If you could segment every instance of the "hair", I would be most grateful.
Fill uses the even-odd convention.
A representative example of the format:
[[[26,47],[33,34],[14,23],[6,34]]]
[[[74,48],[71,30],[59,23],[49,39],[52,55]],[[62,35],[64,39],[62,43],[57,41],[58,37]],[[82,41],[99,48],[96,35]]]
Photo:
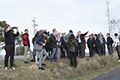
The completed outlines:
[[[73,33],[73,31],[71,30],[69,30],[69,33]]]
[[[51,31],[55,32],[57,30],[55,28]]]
[[[45,31],[42,33],[47,35],[48,33]]]
[[[40,34],[40,30],[39,32],[38,30],[34,37],[35,38]]]
[[[75,37],[72,33],[69,37],[69,39],[75,39]]]
[[[116,34],[115,32],[114,36],[118,36],[117,32]]]
[[[110,33],[107,33],[107,35],[110,35]]]
[[[95,34],[93,35],[97,37],[99,35]]]
[[[25,29],[25,33],[27,30],[29,29]]]

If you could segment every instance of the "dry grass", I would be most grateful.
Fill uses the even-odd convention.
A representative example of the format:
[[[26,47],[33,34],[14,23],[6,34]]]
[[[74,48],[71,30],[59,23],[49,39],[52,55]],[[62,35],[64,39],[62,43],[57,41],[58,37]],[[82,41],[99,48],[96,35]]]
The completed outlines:
[[[105,66],[110,65],[117,64],[117,58],[110,56],[104,57],[100,57],[97,55],[96,55],[92,58],[87,57],[83,59],[77,59],[78,63],[77,67],[75,70],[73,67],[69,66],[69,60],[67,59],[62,59],[61,58],[60,63],[56,63],[52,64],[51,65],[50,60],[46,60],[45,63],[48,65],[45,67],[43,67],[47,70],[43,71],[42,71],[38,69],[38,65],[35,65],[37,64],[31,62],[30,64],[24,64],[24,61],[19,59],[20,60],[15,60],[15,65],[14,63],[16,70],[14,71],[9,68],[7,71],[4,71],[4,68],[3,61],[0,61],[0,80],[62,80],[66,78],[68,78],[74,75],[82,75],[87,72],[92,71],[98,70],[105,67]]]

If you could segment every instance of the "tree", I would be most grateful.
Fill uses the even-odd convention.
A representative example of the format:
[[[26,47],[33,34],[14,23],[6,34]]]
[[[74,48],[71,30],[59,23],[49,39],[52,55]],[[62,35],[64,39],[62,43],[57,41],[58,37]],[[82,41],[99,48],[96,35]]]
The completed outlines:
[[[5,42],[4,33],[5,29],[8,24],[7,25],[6,21],[0,21],[0,49],[1,51],[4,47],[4,40]]]

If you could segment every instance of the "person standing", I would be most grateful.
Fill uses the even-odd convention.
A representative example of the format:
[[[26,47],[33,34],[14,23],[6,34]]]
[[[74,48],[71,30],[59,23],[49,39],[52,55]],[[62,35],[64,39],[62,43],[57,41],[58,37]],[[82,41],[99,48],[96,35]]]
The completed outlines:
[[[15,70],[14,66],[13,62],[14,64],[14,60],[15,48],[15,37],[19,36],[18,26],[17,28],[16,26],[17,32],[18,33],[14,34],[13,31],[10,26],[7,26],[5,33],[4,31],[5,41],[5,49],[6,53],[4,63],[4,67],[5,65],[4,70],[7,70],[8,68],[8,60],[10,55],[10,67],[14,70]]]
[[[76,40],[75,41],[75,37],[72,33],[68,39],[67,46],[69,48],[70,56],[70,64],[72,67],[73,65],[75,69],[77,65],[77,61],[76,58],[77,54],[75,48],[78,46]],[[74,62],[73,63],[73,61],[74,61]]]
[[[48,55],[48,54],[45,49],[46,44],[44,43],[46,43],[45,38],[45,36],[46,38],[48,33],[45,31],[44,30],[43,34],[39,34],[36,40],[36,45],[35,43],[34,48],[36,51],[37,55],[39,59],[39,69],[44,70],[46,70],[42,67],[43,66],[41,65],[46,66],[46,64],[44,62]],[[44,58],[43,56],[44,54]]]
[[[89,40],[88,38],[87,43],[89,50],[90,57],[93,57],[94,53],[93,40],[94,39],[92,35],[89,35]]]
[[[105,57],[106,53],[105,48],[105,43],[106,45],[105,39],[101,33],[99,34],[100,46],[100,55],[103,56],[104,55]]]
[[[120,62],[120,41],[119,37],[117,33],[114,34],[115,38],[115,47],[117,51],[119,60],[117,61]]]
[[[51,51],[51,62],[53,65],[53,59],[55,55],[55,62],[58,62],[57,58],[58,50],[58,46],[60,41],[58,40],[57,36],[58,32],[56,31],[54,31],[51,35],[50,39],[49,40]]]
[[[113,49],[112,45],[114,42],[112,38],[110,37],[110,33],[107,33],[107,47],[109,55],[113,55]]]
[[[78,31],[77,40],[78,46],[79,54],[81,58],[84,58],[85,53],[84,55],[85,51],[85,45],[84,47],[85,43],[85,35],[87,35],[89,31],[88,30],[85,34],[81,34],[81,31]]]
[[[26,55],[27,57],[27,53],[29,50],[30,53],[30,58],[32,63],[34,61],[32,57],[32,52],[30,48],[30,47],[29,34],[27,33],[29,33],[28,29],[25,29],[25,33],[22,35],[23,39],[24,49],[24,63],[29,63],[27,60]]]

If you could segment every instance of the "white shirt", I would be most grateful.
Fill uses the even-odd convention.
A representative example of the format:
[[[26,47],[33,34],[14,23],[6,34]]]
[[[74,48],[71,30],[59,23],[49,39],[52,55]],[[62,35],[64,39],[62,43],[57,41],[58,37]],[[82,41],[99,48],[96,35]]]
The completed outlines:
[[[81,40],[79,35],[78,38],[78,43],[81,43]]]
[[[116,48],[119,44],[120,45],[119,37],[115,37],[115,46]]]

